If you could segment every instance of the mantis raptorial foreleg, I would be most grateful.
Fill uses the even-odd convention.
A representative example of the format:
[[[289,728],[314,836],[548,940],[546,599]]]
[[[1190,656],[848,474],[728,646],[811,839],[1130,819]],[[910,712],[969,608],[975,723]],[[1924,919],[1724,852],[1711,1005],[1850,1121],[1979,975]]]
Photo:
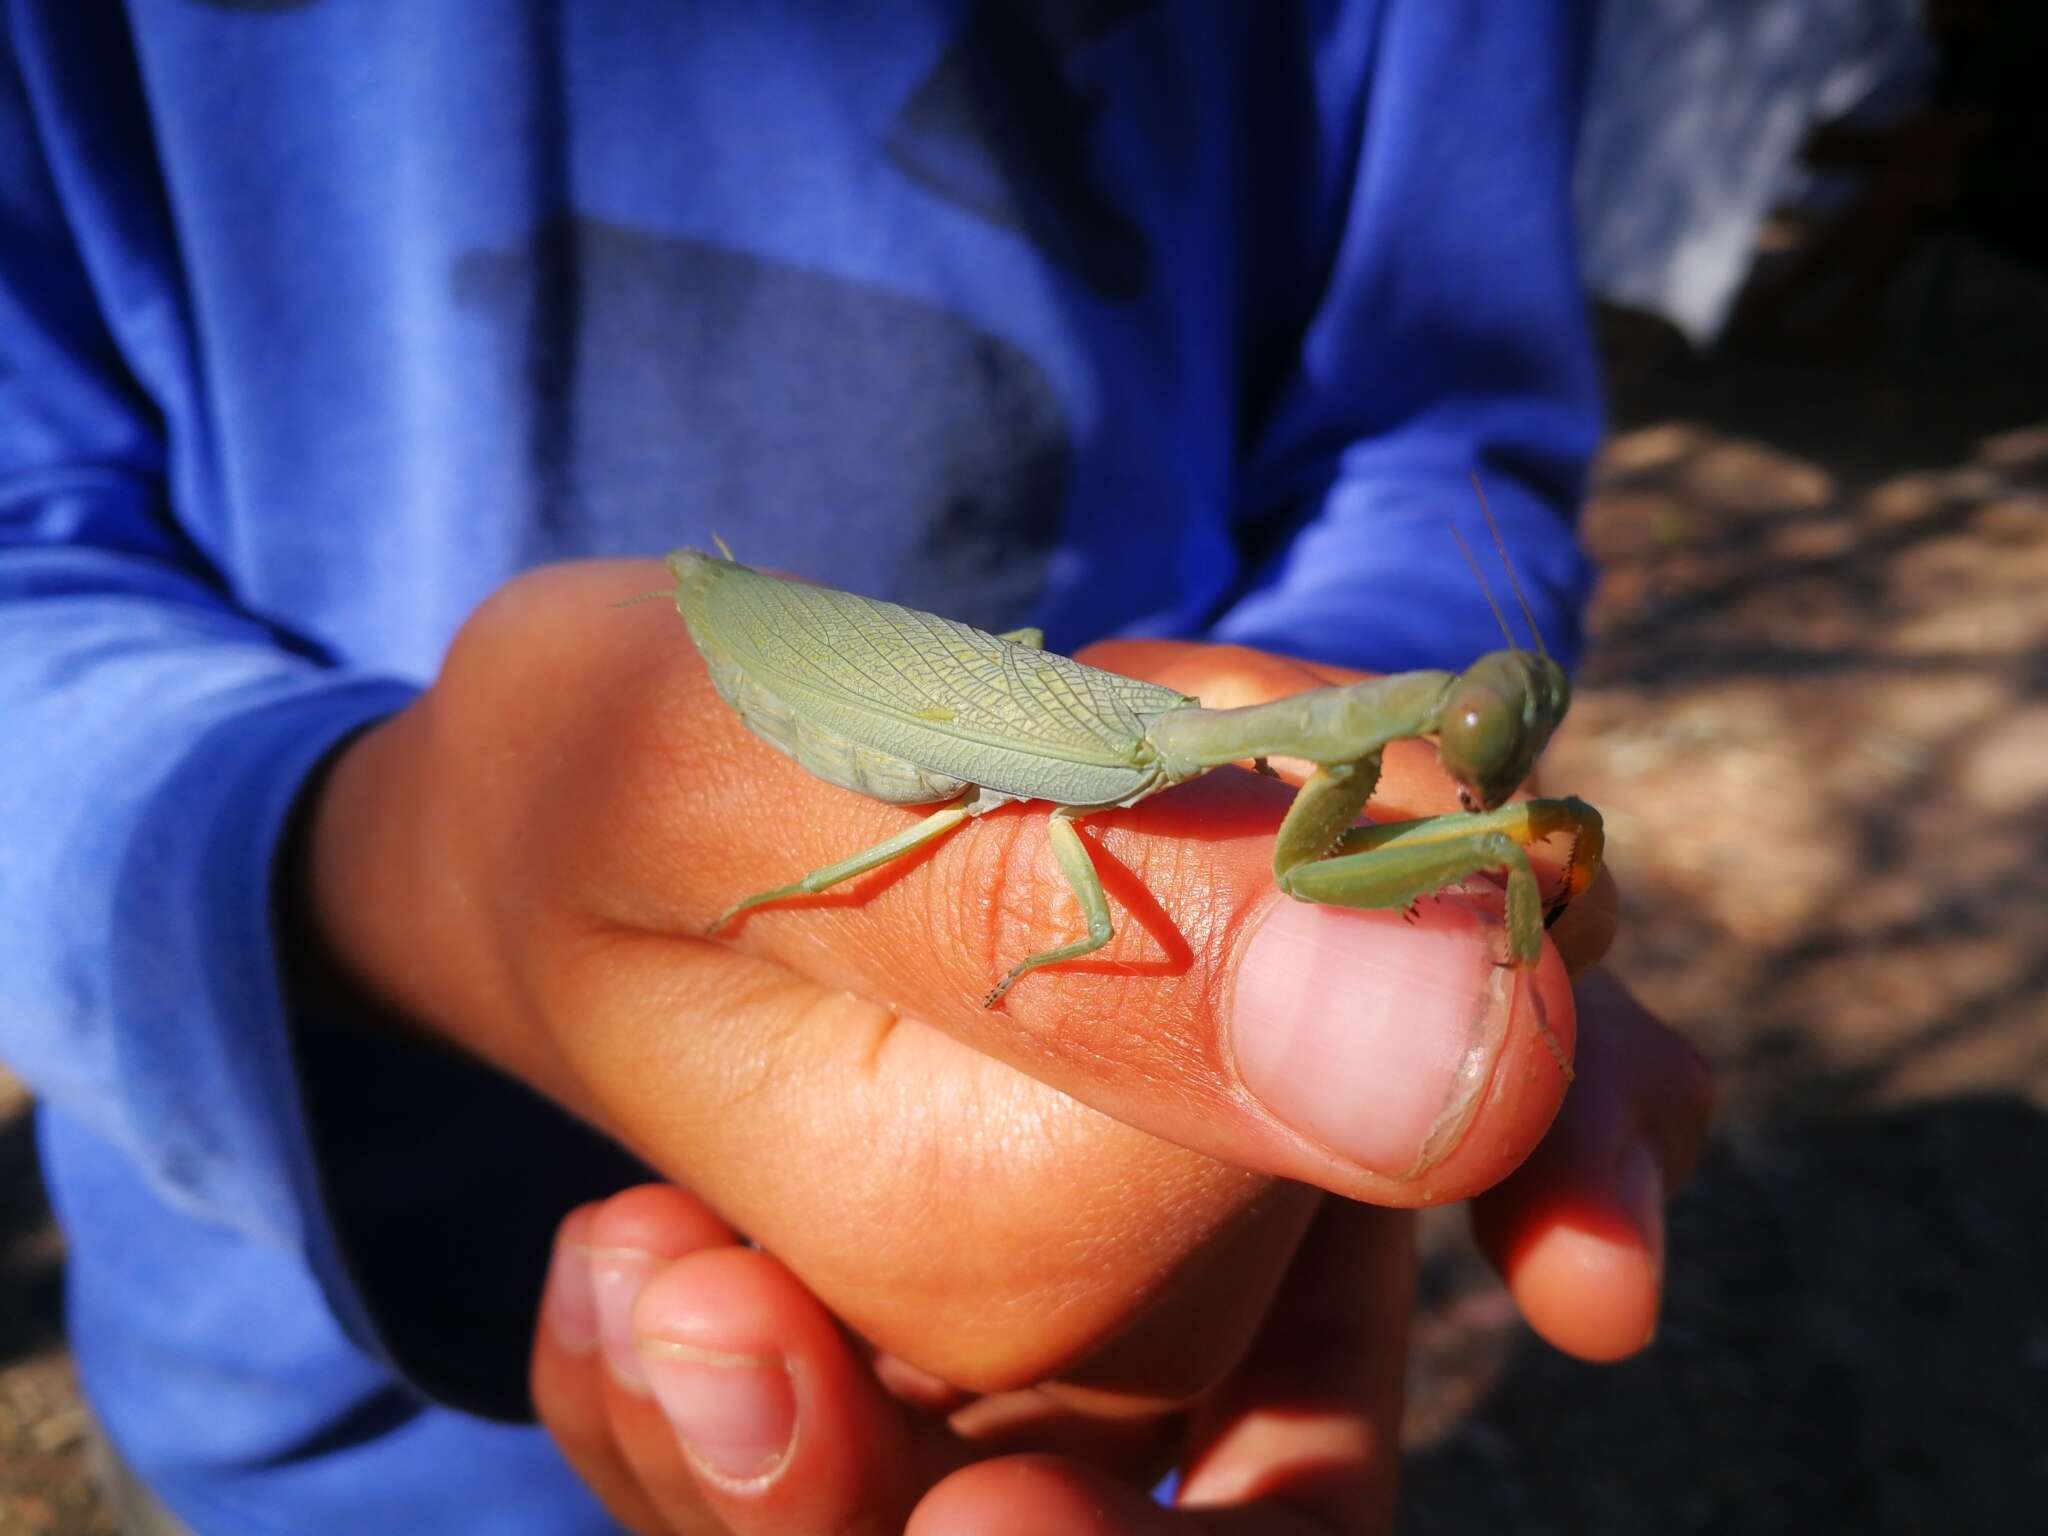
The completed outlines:
[[[1516,964],[1533,963],[1540,948],[1544,917],[1539,888],[1524,846],[1562,830],[1574,836],[1573,854],[1567,866],[1565,900],[1580,893],[1597,866],[1601,837],[1599,816],[1577,799],[1518,801],[1489,812],[1448,814],[1422,820],[1350,829],[1337,837],[1333,856],[1281,868],[1276,854],[1276,879],[1291,896],[1321,904],[1361,908],[1401,908],[1421,897],[1482,872],[1505,875],[1507,883],[1505,916],[1510,956]]]
[[[1079,958],[1102,948],[1112,937],[1113,929],[1104,889],[1085,844],[1073,825],[1080,812],[1063,807],[1054,809],[1049,818],[1048,833],[1053,853],[1088,922],[1088,933],[1084,938],[1028,957],[1014,966],[986,997],[984,1006],[992,1007],[1021,976],[1038,967]]]
[[[1353,827],[1380,777],[1381,759],[1375,754],[1356,762],[1320,766],[1306,781],[1289,810],[1276,841],[1273,867],[1277,884],[1292,897],[1324,905],[1372,909],[1405,907],[1420,897],[1482,872],[1507,876],[1507,923],[1510,952],[1518,961],[1533,959],[1540,944],[1541,921],[1533,872],[1523,850],[1500,827],[1501,813],[1484,816],[1457,814],[1385,827]],[[1417,837],[1414,830],[1427,827],[1434,831]]]
[[[1376,753],[1358,761],[1317,767],[1301,786],[1284,819],[1276,838],[1273,865],[1276,878],[1285,889],[1288,872],[1323,858],[1335,848],[1357,820],[1379,779],[1382,761]]]
[[[804,894],[815,894],[886,864],[950,832],[972,814],[971,804],[979,791],[970,789],[957,799],[898,834],[834,864],[810,872],[796,882],[750,896],[727,909],[707,927],[706,933],[715,934],[738,915],[754,907]]]

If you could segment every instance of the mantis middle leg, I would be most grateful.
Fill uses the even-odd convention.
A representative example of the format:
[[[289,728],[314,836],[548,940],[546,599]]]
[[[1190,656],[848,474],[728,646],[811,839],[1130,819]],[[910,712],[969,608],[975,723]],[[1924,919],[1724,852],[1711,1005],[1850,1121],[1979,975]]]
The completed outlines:
[[[1082,957],[1105,946],[1114,933],[1103,886],[1085,845],[1073,823],[1083,812],[1061,807],[1054,809],[1048,821],[1048,834],[1055,857],[1087,920],[1088,932],[1085,937],[1031,956],[1015,965],[985,998],[984,1007],[993,1007],[1019,978],[1035,968]]]

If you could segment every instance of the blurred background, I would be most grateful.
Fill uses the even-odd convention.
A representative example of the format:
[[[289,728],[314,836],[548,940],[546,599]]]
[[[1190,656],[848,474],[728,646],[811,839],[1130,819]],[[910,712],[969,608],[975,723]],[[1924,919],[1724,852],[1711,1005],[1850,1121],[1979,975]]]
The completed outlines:
[[[1568,1363],[1527,1336],[1450,1211],[1430,1217],[1408,1429],[1404,1532],[2034,1531],[2048,1509],[2048,454],[2048,248],[2039,203],[2048,73],[2048,5],[2038,0],[1609,0],[1579,170],[1583,250],[1610,383],[1612,424],[1582,531],[1603,572],[1574,706],[1544,776],[1603,808],[1627,907],[1613,968],[1711,1057],[1723,1090],[1716,1132],[1699,1176],[1673,1212],[1667,1321],[1652,1352],[1618,1368]],[[88,1475],[85,1427],[60,1335],[61,1245],[40,1198],[24,1093],[0,1072],[0,1534],[112,1531]]]
[[[1584,245],[1610,386],[1611,425],[1582,529],[1603,573],[1572,711],[1543,772],[1604,809],[1626,908],[1612,967],[1711,1058],[1723,1093],[1707,1160],[1671,1215],[1669,1295],[1659,1342],[1641,1359],[1606,1369],[1569,1363],[1530,1339],[1449,1213],[1433,1217],[1407,1439],[1404,1533],[2033,1532],[2048,1518],[2048,654],[2048,231],[2040,204],[2048,79],[2048,6],[2032,0],[1649,2],[1609,6],[1580,171]]]

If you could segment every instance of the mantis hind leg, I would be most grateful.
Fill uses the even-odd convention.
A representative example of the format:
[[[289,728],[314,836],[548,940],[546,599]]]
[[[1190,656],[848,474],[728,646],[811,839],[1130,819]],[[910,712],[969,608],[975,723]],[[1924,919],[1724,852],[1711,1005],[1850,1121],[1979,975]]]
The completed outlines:
[[[976,792],[971,790],[901,833],[834,864],[810,872],[795,882],[753,895],[728,908],[705,929],[706,936],[716,934],[740,914],[755,907],[801,895],[814,894],[882,866],[951,831],[972,814],[971,805]]]
[[[1040,967],[1079,958],[1104,947],[1114,933],[1103,886],[1085,844],[1073,825],[1077,813],[1058,807],[1049,817],[1048,834],[1055,857],[1088,922],[1087,936],[1026,958],[1011,969],[986,997],[983,1006],[992,1008],[1021,976]]]

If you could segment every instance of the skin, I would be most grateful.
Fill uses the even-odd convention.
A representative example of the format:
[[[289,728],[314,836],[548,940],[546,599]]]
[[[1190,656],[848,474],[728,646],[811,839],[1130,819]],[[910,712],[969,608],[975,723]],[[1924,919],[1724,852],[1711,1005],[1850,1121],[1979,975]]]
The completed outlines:
[[[1661,1271],[1660,1201],[1694,1156],[1709,1097],[1697,1060],[1607,982],[1586,983],[1576,1024],[1565,960],[1553,950],[1521,982],[1461,1137],[1422,1173],[1370,1169],[1284,1122],[1245,1090],[1228,1043],[1234,978],[1249,935],[1271,908],[1270,838],[1292,790],[1230,771],[1087,825],[1128,921],[1100,957],[1029,978],[992,1014],[979,1001],[1003,960],[1060,936],[1074,920],[1036,815],[997,812],[924,857],[704,940],[702,926],[730,900],[887,836],[917,814],[823,786],[747,734],[714,693],[673,612],[605,606],[661,582],[656,564],[591,562],[539,571],[502,589],[464,627],[435,686],[342,754],[315,806],[308,900],[334,960],[421,1031],[517,1076],[637,1151],[674,1186],[629,1192],[566,1221],[533,1360],[536,1403],[571,1461],[631,1528],[648,1531],[975,1530],[1374,1529],[1385,1517],[1410,1285],[1408,1206],[1479,1194],[1479,1229],[1538,1331],[1588,1358],[1617,1358],[1648,1339]],[[796,1414],[795,1447],[745,1485],[722,1481],[684,1450],[649,1386],[649,1367],[707,1361],[760,1365]],[[1155,643],[1094,648],[1085,658],[1228,704],[1258,701],[1341,675],[1238,649]],[[1426,744],[1391,753],[1375,815],[1425,814],[1455,804]],[[1239,1507],[1229,1519],[1154,1511],[1137,1490],[1176,1459],[1190,1466],[1185,1498]],[[1553,936],[1584,963],[1611,931],[1611,886],[1577,903]],[[1417,919],[1479,947],[1493,930],[1454,902]],[[1570,1098],[1538,1019],[1567,1050],[1581,1030],[1583,1090]],[[1403,925],[1400,914],[1344,913],[1341,921]]]

